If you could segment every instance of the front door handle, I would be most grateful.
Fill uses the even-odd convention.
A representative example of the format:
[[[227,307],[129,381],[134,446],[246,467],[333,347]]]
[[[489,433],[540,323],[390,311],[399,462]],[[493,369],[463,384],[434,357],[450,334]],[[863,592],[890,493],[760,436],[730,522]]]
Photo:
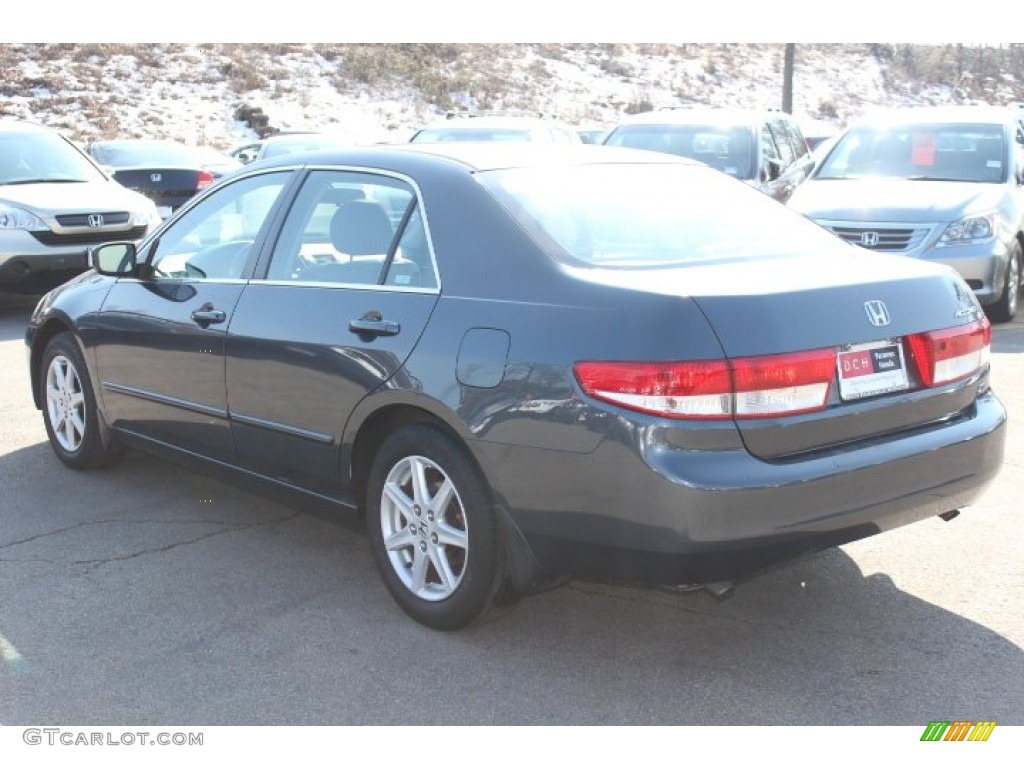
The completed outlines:
[[[349,330],[360,335],[375,336],[396,336],[400,331],[400,324],[394,321],[384,320],[380,312],[375,310],[368,311],[359,319],[350,321]]]
[[[211,303],[207,302],[198,309],[191,312],[191,319],[204,328],[211,324],[217,324],[225,322],[227,316],[224,311],[215,309]]]

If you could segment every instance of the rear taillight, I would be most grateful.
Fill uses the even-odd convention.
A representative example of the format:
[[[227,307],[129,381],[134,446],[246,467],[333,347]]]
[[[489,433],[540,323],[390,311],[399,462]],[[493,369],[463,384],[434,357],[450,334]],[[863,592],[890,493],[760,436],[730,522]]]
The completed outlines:
[[[968,377],[978,372],[988,363],[991,339],[990,322],[986,318],[967,325],[943,330],[916,334],[906,337],[919,376],[926,388]]]
[[[702,419],[756,418],[803,413],[823,409],[826,405],[836,366],[836,351],[830,349],[770,356],[739,358],[731,361],[651,362],[579,362],[573,368],[583,391],[592,397],[637,411],[673,418]]]
[[[197,190],[201,190],[212,185],[215,181],[215,177],[210,171],[204,170],[198,171]]]

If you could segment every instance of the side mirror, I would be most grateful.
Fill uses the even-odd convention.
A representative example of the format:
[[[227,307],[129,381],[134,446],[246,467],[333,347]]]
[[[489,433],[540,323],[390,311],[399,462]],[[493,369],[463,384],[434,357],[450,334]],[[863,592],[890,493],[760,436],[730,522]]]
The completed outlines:
[[[137,274],[137,253],[135,244],[128,242],[116,242],[102,245],[90,250],[90,261],[99,274],[115,277],[131,276]]]

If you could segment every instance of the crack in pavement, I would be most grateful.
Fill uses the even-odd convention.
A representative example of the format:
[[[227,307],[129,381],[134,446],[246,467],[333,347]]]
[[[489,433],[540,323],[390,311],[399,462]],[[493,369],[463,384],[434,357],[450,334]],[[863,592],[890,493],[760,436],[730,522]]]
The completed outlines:
[[[128,560],[150,554],[159,554],[183,546],[192,544],[227,533],[283,522],[294,519],[302,515],[302,511],[282,517],[236,526],[232,526],[191,539],[172,543],[166,546],[142,550],[127,555],[105,558],[69,561],[73,565],[90,565],[94,567],[109,563]]]
[[[25,539],[14,541],[4,544],[0,544],[0,550],[6,549],[47,537],[84,527],[94,525],[118,524],[129,525],[156,525],[160,524],[173,525],[197,524],[216,525],[228,527],[232,526],[227,521],[203,519],[161,520],[136,520],[114,519],[86,521],[69,526],[38,534]]]

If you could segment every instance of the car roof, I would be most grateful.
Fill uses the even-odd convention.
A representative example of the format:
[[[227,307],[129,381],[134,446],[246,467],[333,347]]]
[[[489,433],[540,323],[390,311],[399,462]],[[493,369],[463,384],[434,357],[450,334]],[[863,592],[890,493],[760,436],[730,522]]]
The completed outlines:
[[[0,131],[10,133],[59,133],[53,129],[36,122],[15,117],[3,116],[0,120]]]
[[[753,124],[766,117],[776,117],[786,119],[793,119],[785,112],[768,110],[736,108],[720,108],[701,106],[674,107],[639,113],[625,117],[620,121],[619,125],[647,124],[652,125],[728,124],[740,125]]]
[[[425,127],[431,129],[448,128],[457,128],[490,127],[522,129],[561,122],[552,116],[536,113],[477,112],[479,113],[451,113],[446,118],[437,120]]]
[[[574,165],[627,163],[701,165],[685,158],[639,150],[580,144],[562,145],[539,143],[468,142],[383,145],[292,154],[258,162],[258,167],[264,169],[302,165],[331,165],[375,167],[397,169],[403,167],[422,166],[423,161],[441,166],[459,166],[471,172],[555,164]]]
[[[993,123],[1006,124],[1017,118],[1016,111],[1008,107],[980,105],[976,106],[935,106],[905,107],[882,109],[871,113],[856,121],[856,125],[875,124],[896,124],[912,122],[961,123]]]

